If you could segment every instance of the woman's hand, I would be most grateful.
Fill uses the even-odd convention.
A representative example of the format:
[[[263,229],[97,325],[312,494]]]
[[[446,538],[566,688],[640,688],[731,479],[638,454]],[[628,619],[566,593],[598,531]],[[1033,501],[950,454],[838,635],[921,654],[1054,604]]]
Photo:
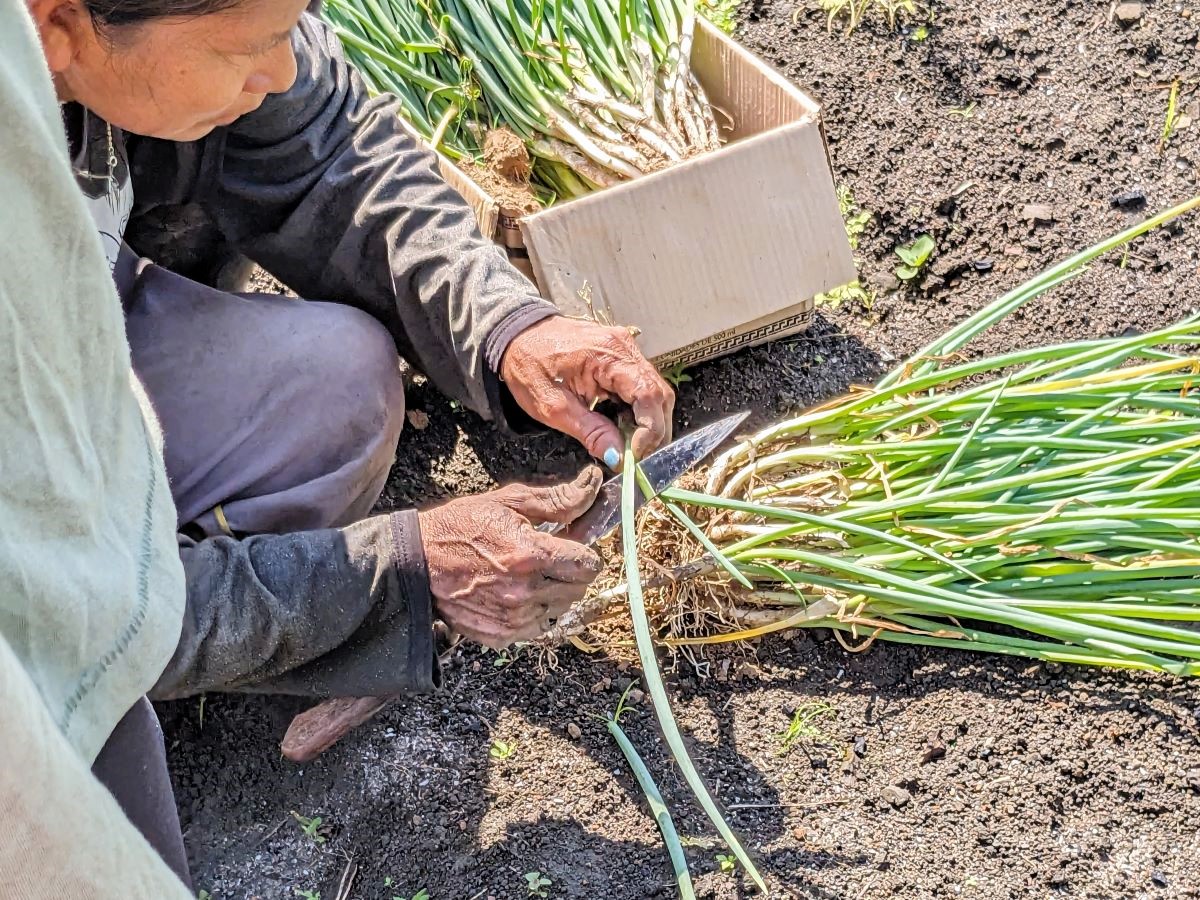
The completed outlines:
[[[520,406],[533,418],[580,441],[593,457],[604,460],[612,469],[618,466],[624,444],[616,423],[591,409],[597,400],[618,399],[632,407],[636,429],[633,438],[633,451],[640,460],[670,438],[674,401],[673,390],[644,357],[627,329],[607,327],[585,320],[555,316],[536,323],[512,339],[503,356],[499,374]]]
[[[581,598],[602,567],[600,557],[589,547],[535,530],[534,525],[547,522],[571,523],[595,501],[602,480],[599,468],[591,466],[571,483],[542,488],[513,485],[485,494],[460,498],[418,514],[436,612],[453,630],[492,649],[499,649],[518,641],[532,639],[545,632],[553,620]]]

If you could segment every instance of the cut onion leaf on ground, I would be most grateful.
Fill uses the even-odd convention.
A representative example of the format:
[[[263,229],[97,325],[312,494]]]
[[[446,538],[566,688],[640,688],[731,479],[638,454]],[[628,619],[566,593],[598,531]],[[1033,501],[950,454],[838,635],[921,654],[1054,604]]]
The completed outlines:
[[[625,757],[646,797],[653,816],[667,847],[672,864],[681,900],[695,900],[695,895],[683,847],[670,813],[652,776],[640,755],[620,725],[620,718],[625,709],[625,700],[633,686],[632,683],[622,696],[615,711],[606,721],[606,727]]]
[[[632,450],[632,443],[628,441],[624,456],[622,483],[622,515],[621,540],[629,605],[639,658],[650,697],[663,734],[683,777],[706,814],[760,891],[766,894],[766,885],[756,866],[722,815],[691,759],[672,711],[656,656],[653,634],[645,605],[639,572],[635,512],[635,501],[637,462]]]
[[[503,127],[521,138],[533,160],[532,176],[540,189],[556,198],[569,198],[650,173],[695,155],[718,149],[721,141],[707,96],[691,72],[689,60],[697,13],[692,0],[421,0],[327,0],[327,15],[352,62],[374,92],[398,96],[404,116],[421,136],[454,159],[481,163],[486,133]]]

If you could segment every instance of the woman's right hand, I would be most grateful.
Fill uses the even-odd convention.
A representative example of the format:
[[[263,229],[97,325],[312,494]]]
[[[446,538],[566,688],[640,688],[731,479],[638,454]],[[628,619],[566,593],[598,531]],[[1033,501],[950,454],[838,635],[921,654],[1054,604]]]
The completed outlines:
[[[583,598],[587,588],[603,567],[599,556],[587,546],[537,531],[534,526],[545,522],[571,523],[590,507],[603,481],[599,467],[591,466],[571,483],[538,488],[515,484],[481,495],[459,498],[418,514],[436,613],[453,630],[494,650],[539,636],[574,603]]]

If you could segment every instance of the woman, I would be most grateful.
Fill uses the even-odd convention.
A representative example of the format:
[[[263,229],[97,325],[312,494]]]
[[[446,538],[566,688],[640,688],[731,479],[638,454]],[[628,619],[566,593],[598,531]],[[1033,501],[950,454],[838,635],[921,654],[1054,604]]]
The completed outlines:
[[[444,393],[497,422],[519,426],[524,416],[578,438],[593,455],[615,465],[621,438],[615,424],[591,410],[596,398],[620,398],[635,411],[634,451],[645,454],[668,435],[674,396],[625,331],[559,316],[476,230],[468,207],[437,177],[431,158],[400,127],[390,98],[370,99],[321,22],[304,12],[306,0],[27,0],[63,110],[79,182],[102,236],[125,312],[133,363],[162,423],[187,587],[183,635],[152,696],[175,697],[208,690],[264,690],[323,695],[377,695],[429,690],[439,683],[432,620],[492,647],[531,637],[581,596],[600,566],[593,551],[534,530],[542,520],[569,521],[591,504],[600,474],[592,468],[571,485],[547,491],[517,486],[428,509],[367,518],[388,475],[404,413],[398,354],[424,372]],[[223,293],[141,259],[123,238],[149,215],[182,204],[202,211],[241,252],[312,301]],[[117,730],[99,764],[120,798],[130,758],[155,741],[148,706]]]

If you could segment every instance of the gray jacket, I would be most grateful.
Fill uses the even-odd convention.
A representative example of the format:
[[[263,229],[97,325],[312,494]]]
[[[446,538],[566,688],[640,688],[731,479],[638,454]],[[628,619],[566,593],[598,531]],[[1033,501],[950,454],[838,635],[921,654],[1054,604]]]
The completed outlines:
[[[380,320],[395,337],[402,356],[429,377],[442,392],[492,420],[504,423],[507,401],[496,374],[503,351],[515,333],[556,312],[510,264],[499,246],[479,235],[471,209],[437,174],[434,158],[399,126],[397,103],[387,96],[372,98],[342,56],[336,37],[315,18],[305,16],[295,38],[299,75],[289,92],[269,97],[260,109],[194,143],[176,143],[133,136],[123,139],[136,203],[127,237],[134,243],[165,210],[191,209],[212,222],[235,247],[302,296],[352,304]],[[214,689],[268,690],[320,694],[382,694],[431,689],[437,682],[428,581],[414,513],[399,513],[340,529],[233,540],[213,537],[188,548],[188,610],[179,649],[155,691],[157,696],[178,696]],[[230,625],[221,604],[246,610],[245,620]]]

